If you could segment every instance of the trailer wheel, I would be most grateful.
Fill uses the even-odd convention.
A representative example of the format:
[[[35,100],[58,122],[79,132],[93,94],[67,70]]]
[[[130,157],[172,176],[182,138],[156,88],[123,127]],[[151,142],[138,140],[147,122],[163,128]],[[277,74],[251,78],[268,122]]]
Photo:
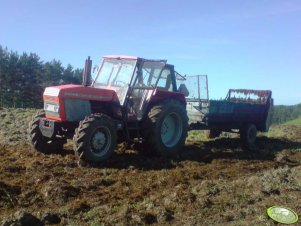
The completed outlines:
[[[188,119],[186,110],[184,105],[174,100],[170,100],[162,103],[151,108],[147,116],[146,123],[145,122],[146,127],[144,130],[145,136],[144,136],[148,146],[154,149],[156,153],[162,156],[170,156],[174,154],[180,150],[184,144],[187,136],[188,124]]]
[[[222,132],[222,131],[215,129],[210,129],[208,132],[207,136],[209,139],[213,139],[219,137]]]
[[[28,138],[29,142],[32,146],[35,149],[39,152],[46,154],[47,154],[54,152],[62,151],[64,142],[62,140],[54,139],[50,139],[46,137],[43,136],[39,128],[39,125],[40,119],[45,117],[45,113],[44,110],[39,110],[33,117],[31,122],[29,123],[28,132]]]
[[[240,137],[242,142],[243,148],[245,148],[247,149],[251,147],[255,144],[256,140],[257,133],[257,129],[255,125],[253,124],[248,124],[244,126],[240,129]]]
[[[73,147],[75,154],[79,156],[81,160],[91,163],[99,163],[103,161],[108,159],[113,153],[116,146],[117,135],[116,134],[116,129],[111,119],[107,116],[103,114],[94,114],[87,117],[79,123],[79,127],[75,131],[73,139]]]

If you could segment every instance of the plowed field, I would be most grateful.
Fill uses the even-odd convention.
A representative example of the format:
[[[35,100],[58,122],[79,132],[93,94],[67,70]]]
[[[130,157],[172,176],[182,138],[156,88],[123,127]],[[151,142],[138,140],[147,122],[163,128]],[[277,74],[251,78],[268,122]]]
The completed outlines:
[[[165,158],[146,156],[135,150],[125,149],[120,145],[112,159],[98,167],[79,167],[71,145],[66,143],[64,152],[47,155],[35,152],[26,142],[26,129],[32,113],[36,110],[26,109],[0,109],[0,225],[52,225],[159,225],[277,225],[266,216],[266,209],[273,205],[281,205],[289,207],[301,215],[301,128],[294,126],[274,126],[268,134],[260,134],[257,145],[252,152],[246,152],[241,149],[239,139],[234,136],[223,135],[219,138],[208,140],[204,132],[192,131],[186,141],[186,145],[180,153],[172,158]]]

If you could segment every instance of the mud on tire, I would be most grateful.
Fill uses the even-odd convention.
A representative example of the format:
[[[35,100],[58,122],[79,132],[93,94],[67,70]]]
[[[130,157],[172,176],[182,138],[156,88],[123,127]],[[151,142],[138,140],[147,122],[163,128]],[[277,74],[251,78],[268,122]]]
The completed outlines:
[[[170,156],[176,153],[181,149],[185,142],[187,136],[188,124],[188,119],[186,109],[184,105],[175,100],[169,100],[163,102],[158,105],[153,106],[150,110],[147,116],[144,127],[144,132],[145,146],[149,147],[148,149],[152,149],[147,152],[154,151],[159,155],[164,156]]]
[[[39,125],[40,119],[45,117],[45,113],[44,110],[39,110],[33,117],[31,123],[30,121],[27,133],[28,131],[28,140],[32,147],[38,151],[45,154],[49,154],[54,152],[58,152],[62,150],[64,142],[60,140],[56,139],[50,139],[46,137],[43,136],[39,128]]]
[[[108,159],[113,153],[116,146],[117,135],[116,134],[116,128],[110,117],[103,114],[94,114],[87,117],[79,123],[79,127],[75,131],[73,139],[73,148],[76,155],[82,160],[89,163],[99,163],[103,161]]]

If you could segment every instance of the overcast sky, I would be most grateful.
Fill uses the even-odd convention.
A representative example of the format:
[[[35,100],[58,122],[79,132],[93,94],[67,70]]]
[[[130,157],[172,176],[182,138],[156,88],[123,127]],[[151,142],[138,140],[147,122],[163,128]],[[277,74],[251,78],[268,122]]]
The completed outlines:
[[[152,58],[167,59],[169,63],[174,64],[179,73],[188,75],[199,74],[208,74],[209,82],[209,94],[212,99],[225,98],[228,88],[272,89],[276,104],[296,104],[301,102],[301,0],[235,0],[228,1],[212,0],[205,1],[199,0],[192,1],[162,0],[105,0],[79,0],[75,1],[67,0],[33,0],[29,1],[21,0],[0,0],[1,11],[0,16],[0,45],[19,52],[33,52],[38,54],[44,62],[54,59],[60,59],[65,67],[69,63],[75,67],[83,67],[84,61],[87,56],[91,56],[93,63],[99,65],[101,56],[110,54],[136,55],[146,58]]]

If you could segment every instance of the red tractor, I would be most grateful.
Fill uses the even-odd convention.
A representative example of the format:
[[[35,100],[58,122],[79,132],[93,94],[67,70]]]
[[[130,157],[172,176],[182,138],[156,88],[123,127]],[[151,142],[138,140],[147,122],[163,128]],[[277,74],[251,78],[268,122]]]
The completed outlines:
[[[107,159],[112,155],[117,143],[125,141],[145,144],[160,155],[167,156],[174,154],[184,145],[188,128],[188,119],[186,110],[185,87],[181,87],[182,92],[178,91],[176,84],[176,73],[173,65],[167,64],[165,60],[149,60],[137,57],[125,56],[105,56],[93,82],[90,81],[92,63],[90,59],[86,60],[83,85],[66,85],[47,87],[43,93],[44,108],[35,115],[30,125],[29,134],[31,143],[36,150],[45,153],[61,149],[68,139],[73,139],[74,151],[82,160],[92,163],[98,163]]]

